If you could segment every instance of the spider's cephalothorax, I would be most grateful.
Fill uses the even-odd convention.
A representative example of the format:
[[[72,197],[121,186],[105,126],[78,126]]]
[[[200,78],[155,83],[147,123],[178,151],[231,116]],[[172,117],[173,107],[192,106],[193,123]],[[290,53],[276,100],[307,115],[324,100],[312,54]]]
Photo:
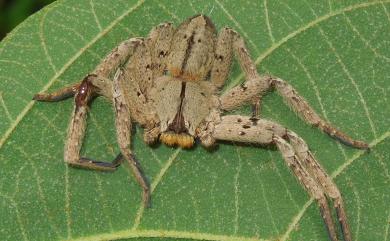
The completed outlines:
[[[144,128],[144,140],[148,145],[159,140],[167,145],[191,148],[197,138],[203,146],[209,147],[219,140],[261,144],[272,144],[277,146],[290,169],[304,187],[317,201],[331,240],[338,241],[336,230],[327,201],[327,197],[333,200],[343,235],[345,241],[352,241],[342,198],[338,188],[316,160],[304,140],[295,133],[274,122],[260,118],[258,114],[261,97],[269,89],[274,89],[284,98],[285,102],[307,122],[346,144],[356,148],[367,149],[368,145],[363,142],[354,140],[322,119],[297,92],[292,86],[279,78],[259,75],[240,35],[230,28],[224,28],[217,32],[211,20],[202,14],[188,19],[176,28],[170,23],[160,24],[152,30],[147,38],[132,38],[125,41],[109,53],[99,65],[79,83],[50,94],[36,94],[33,99],[41,101],[58,101],[75,95],[75,105],[68,131],[64,154],[65,161],[71,165],[83,168],[108,171],[116,170],[122,160],[127,160],[136,179],[143,189],[143,201],[146,206],[150,201],[150,188],[139,163],[130,149],[131,127],[133,122]],[[112,102],[115,114],[117,138],[121,153],[111,162],[102,162],[79,156],[85,132],[88,104],[98,95],[102,95]],[[219,91],[228,77],[234,53],[245,75],[246,82],[219,95]],[[227,115],[226,112],[247,103],[254,105],[253,116]]]
[[[212,90],[212,86],[208,80],[214,60],[214,52],[217,35],[216,29],[212,23],[207,17],[200,15],[189,19],[180,25],[173,33],[172,38],[169,55],[167,59],[167,68],[168,72],[167,77],[161,77],[156,82],[156,93],[152,98],[155,104],[156,110],[159,117],[161,134],[160,140],[167,145],[177,145],[184,148],[188,148],[193,146],[196,129],[199,125],[210,112],[213,107],[213,103],[211,103]]]

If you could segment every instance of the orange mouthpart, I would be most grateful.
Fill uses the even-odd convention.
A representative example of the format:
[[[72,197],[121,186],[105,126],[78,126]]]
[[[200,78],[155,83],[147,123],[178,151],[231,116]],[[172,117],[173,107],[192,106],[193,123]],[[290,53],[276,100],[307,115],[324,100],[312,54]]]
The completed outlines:
[[[160,141],[165,144],[169,146],[178,146],[182,148],[191,148],[194,144],[194,137],[187,134],[179,134],[171,132],[167,132],[169,133],[162,133],[160,136]]]

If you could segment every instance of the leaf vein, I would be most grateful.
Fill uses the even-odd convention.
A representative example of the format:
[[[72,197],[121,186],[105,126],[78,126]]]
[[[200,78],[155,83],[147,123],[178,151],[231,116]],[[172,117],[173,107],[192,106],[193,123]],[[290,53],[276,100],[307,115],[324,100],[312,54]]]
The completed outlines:
[[[377,51],[364,36],[360,33],[356,27],[352,22],[348,16],[344,13],[343,15],[345,19],[346,19],[348,24],[356,34],[362,41],[366,46],[367,47],[373,52],[375,56],[379,58],[383,58],[387,61],[390,61],[390,58],[384,55],[377,52]]]
[[[44,25],[46,17],[49,12],[49,11],[53,9],[53,7],[48,7],[46,8],[45,8],[44,12],[42,15],[39,25],[39,35],[41,42],[42,47],[44,51],[46,57],[51,67],[55,74],[57,73],[57,69],[53,62],[51,57],[48,51],[45,37],[44,36]]]
[[[390,213],[389,211],[387,222],[387,224],[385,228],[384,237],[384,241],[387,241],[387,239],[389,236],[390,219]]]
[[[147,148],[151,154],[153,158],[159,165],[160,166],[162,166],[163,165],[161,160],[157,155],[155,151],[151,148]]]
[[[1,193],[0,192],[0,197],[1,197],[8,200],[7,204],[8,203],[14,207],[14,209],[16,216],[17,222],[19,226],[20,230],[21,233],[24,241],[28,241],[29,239],[27,235],[26,230],[23,223],[19,209],[17,203],[14,199],[8,196]]]
[[[271,222],[273,227],[275,231],[275,234],[279,234],[280,233],[278,228],[273,217],[269,202],[266,196],[265,190],[264,188],[264,184],[261,178],[258,178],[259,182],[261,188],[262,196],[263,197],[267,212],[270,217]]]
[[[377,158],[380,165],[381,165],[385,175],[388,181],[390,182],[390,176],[389,169],[388,169],[382,156],[375,152],[372,154]]]
[[[161,4],[161,2],[159,1],[157,1],[157,5],[162,9],[173,18],[177,21],[180,22],[181,20],[178,16],[171,12],[165,5]]]
[[[108,209],[107,211],[107,207],[109,207],[109,205],[107,205],[107,200],[106,196],[103,191],[102,185],[102,181],[98,173],[95,172],[94,177],[95,175],[96,184],[97,182],[96,188],[102,201],[101,202],[99,200],[99,204],[100,203],[102,204],[100,210],[103,214],[104,218],[106,218],[108,222],[109,232],[113,232],[114,231],[112,219],[110,213]],[[106,223],[105,221],[104,223]]]
[[[199,210],[199,206],[197,200],[194,195],[191,189],[189,192],[189,195],[192,202],[193,208],[195,215],[194,214],[195,224],[195,230],[200,231],[200,222],[201,216]]]
[[[92,0],[89,0],[89,5],[90,3],[92,13],[94,17],[94,19],[99,30],[100,31],[104,30],[103,29],[98,18],[97,13],[96,15],[94,4]]]
[[[3,108],[5,112],[6,116],[11,123],[13,120],[13,118],[8,110],[8,109],[4,101],[3,96],[1,91],[0,94],[0,101]]]
[[[352,181],[351,181],[349,177],[347,177],[347,180],[350,185],[352,189],[353,195],[354,193],[355,198],[352,199],[357,201],[356,206],[357,213],[356,218],[356,226],[355,233],[354,237],[355,241],[358,241],[359,239],[360,230],[361,220],[361,199],[357,190],[355,186]]]
[[[104,144],[105,145],[107,150],[108,150],[114,157],[115,153],[110,143],[107,139],[103,132],[102,131],[104,128],[100,126],[95,116],[91,111],[89,114],[89,115],[93,124],[96,126],[95,130],[97,130],[98,136],[99,134],[101,140],[103,140]]]
[[[329,12],[333,12],[333,10],[332,1],[330,0],[328,0],[329,10]]]
[[[130,36],[128,37],[137,36],[139,35],[137,34],[135,34],[131,29],[126,26],[122,25],[124,24],[118,23],[118,26],[125,30]]]
[[[64,131],[60,129],[55,125],[54,125],[52,121],[51,121],[43,114],[39,112],[37,112],[37,114],[41,120],[45,121],[48,127],[49,125],[55,133],[56,132],[59,137],[62,138],[64,135]]]
[[[21,178],[20,178],[22,173],[27,166],[27,162],[24,162],[23,166],[20,167],[16,175],[15,180],[15,189],[11,196],[11,198],[13,198],[19,193],[20,183]]]
[[[338,62],[349,79],[354,87],[356,92],[359,97],[359,101],[360,101],[363,107],[365,114],[367,118],[373,134],[375,139],[376,137],[377,139],[377,135],[375,126],[371,118],[371,115],[364,97],[359,87],[345,64],[342,59],[340,55],[335,51],[333,51],[334,54]],[[331,49],[335,49],[334,45],[333,44],[325,33],[321,27],[318,28],[321,34],[325,39]]]
[[[188,1],[189,6],[190,4],[191,10],[195,13],[193,14],[197,14],[199,11],[195,9],[195,7],[193,5],[192,1]]]
[[[69,240],[72,236],[72,231],[71,226],[72,222],[71,215],[70,195],[70,191],[69,172],[69,167],[65,162],[65,184],[64,188],[65,188],[64,192],[65,198],[65,209],[66,223],[67,237]]]
[[[292,15],[296,17],[296,19],[298,19],[303,25],[304,23],[304,21],[302,17],[298,14],[296,10],[292,9],[288,4],[283,1],[278,2],[286,7],[285,8],[292,14],[290,15]]]
[[[0,62],[21,66],[22,70],[30,76],[34,81],[39,82],[41,81],[37,78],[35,76],[29,69],[26,65],[17,61],[2,59],[0,59]],[[11,79],[7,76],[0,76],[6,79]],[[14,82],[18,82],[16,83],[21,84],[17,81]]]
[[[321,98],[319,90],[315,82],[314,83],[314,78],[312,77],[310,72],[306,67],[294,53],[287,47],[286,46],[287,53],[288,51],[293,58],[299,65],[302,68],[308,79],[310,84],[311,84],[315,94],[318,102],[320,106],[321,112],[323,116],[324,119],[328,122],[329,122],[324,106],[322,102],[322,98]],[[347,157],[345,151],[341,145],[341,143],[339,142],[337,142],[337,146],[346,161]]]
[[[77,31],[62,24],[48,20],[46,22],[51,24],[62,28],[73,33],[77,36],[85,43],[88,41],[78,32]],[[96,59],[101,60],[102,60],[102,57],[98,54],[90,49],[86,49],[86,51],[92,54]],[[63,42],[67,42],[67,44],[71,46],[75,51],[76,52],[77,52],[76,47],[68,41],[64,40],[63,41]]]
[[[387,15],[387,16],[390,23],[390,14],[386,7],[384,3],[382,1],[382,4],[381,4],[386,15]]]
[[[235,209],[234,228],[234,234],[237,234],[239,227],[239,189],[240,185],[239,180],[241,169],[242,164],[241,156],[239,152],[238,147],[234,148],[236,149],[238,160],[238,164],[236,174],[234,177],[234,189],[235,205]]]
[[[8,44],[15,47],[19,48],[30,49],[35,49],[38,47],[34,44],[27,44],[17,43],[16,41],[14,42],[9,42]]]
[[[33,174],[36,180],[36,184],[38,189],[38,193],[37,193],[39,198],[43,204],[43,208],[47,218],[49,224],[51,228],[56,234],[59,239],[60,237],[58,227],[54,224],[53,217],[54,216],[50,211],[48,208],[46,198],[43,191],[41,183],[42,182],[35,164],[34,161],[29,161],[30,164],[33,170]],[[17,146],[16,150],[24,156],[26,160],[29,160],[31,156],[30,156],[22,149],[18,147]]]
[[[267,0],[264,0],[264,8],[266,19],[266,23],[269,36],[272,43],[273,44],[275,44],[275,40],[273,35],[271,27],[269,14]]]
[[[174,161],[177,157],[181,150],[179,147],[171,156],[166,162],[164,166],[160,169],[160,171],[157,175],[157,176],[153,178],[154,181],[152,182],[151,187],[151,193],[152,195],[154,191],[158,185],[161,181],[164,176],[172,165]],[[136,215],[134,222],[134,224],[131,230],[137,230],[140,224],[141,220],[143,216],[145,207],[144,207],[143,203],[141,203]]]
[[[274,164],[275,169],[278,176],[286,190],[287,195],[289,198],[293,203],[297,211],[300,208],[296,201],[293,197],[292,194],[287,186],[287,185],[280,172],[279,168]],[[267,151],[273,163],[275,163],[276,162],[274,157],[271,151],[269,150]]]

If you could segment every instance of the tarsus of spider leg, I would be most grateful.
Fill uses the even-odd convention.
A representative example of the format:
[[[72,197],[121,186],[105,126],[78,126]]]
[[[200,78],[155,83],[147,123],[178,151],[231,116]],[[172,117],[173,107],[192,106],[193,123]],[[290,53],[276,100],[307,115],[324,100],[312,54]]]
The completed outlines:
[[[50,102],[54,102],[61,101],[74,96],[78,89],[80,85],[80,83],[76,83],[76,84],[62,88],[52,93],[39,93],[35,95],[34,94],[33,100]]]
[[[334,127],[329,123],[323,120],[313,109],[302,96],[300,96],[296,90],[290,85],[285,81],[278,78],[270,78],[270,83],[279,93],[287,103],[295,111],[307,122],[323,131],[332,137],[349,146],[360,149],[369,149],[369,145],[362,141],[355,140],[339,130]]]

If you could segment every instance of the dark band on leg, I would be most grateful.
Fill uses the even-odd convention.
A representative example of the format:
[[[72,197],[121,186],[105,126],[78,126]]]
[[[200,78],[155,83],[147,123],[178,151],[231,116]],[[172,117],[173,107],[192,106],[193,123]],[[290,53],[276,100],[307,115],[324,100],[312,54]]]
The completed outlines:
[[[360,149],[369,149],[369,145],[366,143],[361,141],[355,140],[348,136],[342,132],[327,124],[323,125],[319,125],[319,128],[322,130],[330,136],[338,140],[342,143],[349,146]]]
[[[143,171],[139,162],[133,154],[129,154],[127,159],[129,163],[135,177],[140,186],[142,187],[143,191],[143,200],[144,206],[148,208],[149,207],[151,206],[151,196],[150,185]]]
[[[120,164],[120,162],[116,161],[117,157],[112,163],[108,162],[98,161],[88,158],[86,158],[82,157],[84,158],[80,158],[79,162],[75,162],[69,163],[71,165],[75,167],[79,167],[79,168],[95,170],[102,171],[115,171]]]

